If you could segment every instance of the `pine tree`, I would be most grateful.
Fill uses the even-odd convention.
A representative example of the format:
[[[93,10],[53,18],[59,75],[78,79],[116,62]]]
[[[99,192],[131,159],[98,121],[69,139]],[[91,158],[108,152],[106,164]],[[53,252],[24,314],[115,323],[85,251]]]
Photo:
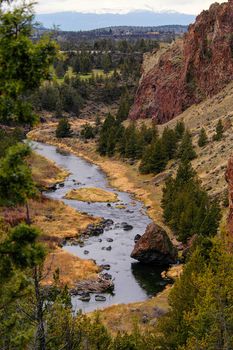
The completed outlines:
[[[128,116],[130,109],[130,100],[128,90],[121,95],[121,97],[120,102],[116,118],[119,122],[122,122],[128,118]]]
[[[49,79],[50,75],[50,67],[53,63],[57,54],[57,45],[47,37],[43,37],[41,40],[33,41],[31,39],[34,29],[34,21],[33,4],[28,5],[23,2],[22,6],[16,6],[12,9],[7,7],[4,11],[0,1],[0,14],[1,18],[0,25],[0,94],[0,122],[7,124],[15,123],[32,124],[36,118],[31,105],[27,97],[29,93],[33,92],[40,86],[43,79]]]
[[[182,161],[189,161],[193,160],[196,156],[196,154],[193,147],[191,133],[190,135],[189,131],[186,131],[183,136],[178,151],[177,155],[181,160]]]
[[[176,133],[178,139],[182,139],[183,135],[185,131],[185,125],[183,121],[179,121],[181,122],[177,122],[175,129],[175,133]]]
[[[139,168],[140,172],[144,174],[151,173],[157,174],[165,170],[167,163],[168,160],[166,151],[162,142],[161,139],[157,139],[152,145],[145,149],[141,163]]]
[[[178,141],[176,133],[173,130],[166,127],[163,132],[162,136],[162,140],[163,146],[167,155],[167,158],[168,160],[173,159],[177,151],[177,141]]]
[[[57,126],[56,133],[56,137],[59,138],[67,138],[71,137],[72,133],[71,130],[71,126],[67,118],[62,118],[59,122]]]
[[[223,137],[224,128],[222,122],[222,120],[220,119],[217,124],[216,128],[216,132],[214,136],[213,135],[213,140],[216,141],[220,141]]]
[[[204,128],[202,128],[200,133],[199,136],[198,143],[199,147],[204,147],[208,142],[208,140],[206,132]]]

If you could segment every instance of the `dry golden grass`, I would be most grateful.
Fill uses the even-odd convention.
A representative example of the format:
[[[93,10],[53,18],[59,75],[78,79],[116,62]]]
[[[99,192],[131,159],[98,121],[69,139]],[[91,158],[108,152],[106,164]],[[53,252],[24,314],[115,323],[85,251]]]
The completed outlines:
[[[50,186],[64,181],[65,179],[69,174],[68,172],[62,169],[61,169],[53,162],[34,152],[33,152],[29,158],[28,160],[30,166],[32,170],[32,175],[35,182],[39,184],[42,188],[49,188]]]
[[[117,202],[118,198],[117,194],[98,188],[81,188],[79,189],[74,189],[70,191],[70,192],[66,194],[65,198],[68,199],[76,200],[86,202]]]
[[[65,251],[60,248],[55,248],[51,253],[47,255],[46,260],[44,266],[44,271],[46,278],[42,281],[46,285],[51,285],[53,282],[53,276],[56,269],[59,269],[60,284],[64,285],[68,285],[70,289],[71,288],[75,287],[76,282],[87,279],[95,279],[99,271],[98,267],[93,261],[89,260],[84,260],[77,257]]]
[[[160,293],[156,296],[146,301],[142,302],[127,304],[114,305],[99,311],[100,317],[105,326],[114,334],[118,332],[132,332],[137,320],[137,324],[141,330],[149,330],[151,326],[153,330],[153,328],[158,316],[158,310],[162,310],[163,313],[167,312],[169,308],[168,301],[168,296],[171,288],[169,285],[164,291]],[[143,322],[143,319],[146,315],[148,322],[146,323]],[[89,315],[93,316],[94,312]]]
[[[78,235],[90,224],[96,224],[101,220],[86,214],[80,213],[73,208],[66,205],[62,202],[44,198],[40,200],[31,202],[30,205],[31,214],[33,221],[35,225],[41,228],[45,235],[51,238],[69,238],[74,237]]]

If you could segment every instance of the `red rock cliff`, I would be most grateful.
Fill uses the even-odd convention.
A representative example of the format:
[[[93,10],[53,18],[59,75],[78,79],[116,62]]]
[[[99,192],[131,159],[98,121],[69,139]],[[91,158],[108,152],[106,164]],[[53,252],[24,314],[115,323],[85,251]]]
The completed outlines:
[[[164,123],[181,113],[190,106],[216,94],[232,80],[233,76],[233,0],[227,2],[222,4],[214,3],[208,11],[203,11],[197,18],[195,23],[189,27],[188,34],[187,32],[182,40],[178,40],[170,45],[165,51],[154,54],[154,63],[149,69],[145,69],[130,114],[130,119],[149,118],[153,118],[159,123]]]

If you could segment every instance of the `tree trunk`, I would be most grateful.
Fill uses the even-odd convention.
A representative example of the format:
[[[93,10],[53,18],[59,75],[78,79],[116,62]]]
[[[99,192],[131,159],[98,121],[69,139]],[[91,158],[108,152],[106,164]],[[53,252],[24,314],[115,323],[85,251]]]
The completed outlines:
[[[43,313],[43,298],[41,294],[39,282],[40,278],[39,276],[40,274],[39,267],[35,267],[34,270],[34,283],[36,299],[36,317],[37,323],[36,342],[36,349],[41,350],[46,350],[46,340],[44,324]]]
[[[26,204],[26,223],[29,225],[31,225],[30,212],[28,202]]]

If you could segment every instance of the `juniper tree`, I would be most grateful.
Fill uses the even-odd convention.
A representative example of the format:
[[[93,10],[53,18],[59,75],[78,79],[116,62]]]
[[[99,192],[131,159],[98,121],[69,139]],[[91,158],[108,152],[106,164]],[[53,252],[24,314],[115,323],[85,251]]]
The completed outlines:
[[[204,147],[208,142],[208,138],[206,132],[204,128],[202,128],[199,135],[198,143],[199,147]]]
[[[216,127],[216,132],[214,136],[213,135],[213,140],[215,141],[219,141],[221,140],[223,136],[224,128],[222,122],[222,120],[220,119],[217,124]]]
[[[71,137],[72,133],[71,128],[71,126],[67,118],[61,118],[59,122],[56,129],[56,137],[59,138],[67,138]]]

